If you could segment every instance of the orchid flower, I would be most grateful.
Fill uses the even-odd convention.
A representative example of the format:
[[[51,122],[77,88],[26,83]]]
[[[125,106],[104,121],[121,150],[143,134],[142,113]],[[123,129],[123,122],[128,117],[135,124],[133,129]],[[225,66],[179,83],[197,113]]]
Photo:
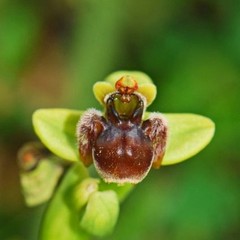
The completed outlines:
[[[48,156],[44,155],[45,162],[54,161],[55,165],[51,165],[51,171],[47,171],[49,164],[41,165],[41,160],[29,173],[29,152],[21,152],[20,156],[22,168],[22,185],[26,200],[29,205],[36,205],[50,199],[60,176],[65,175],[51,201],[44,218],[41,230],[41,239],[47,240],[54,239],[89,239],[89,234],[103,236],[111,232],[117,220],[119,212],[119,204],[136,184],[147,178],[147,174],[153,168],[158,170],[160,166],[178,163],[190,158],[206,147],[214,135],[215,125],[209,118],[200,115],[189,113],[160,113],[158,108],[153,112],[148,112],[147,108],[155,99],[157,90],[150,77],[141,72],[131,71],[119,71],[109,75],[105,80],[94,84],[93,91],[96,98],[103,107],[102,111],[91,108],[80,111],[68,109],[39,109],[33,113],[33,128],[43,144],[48,150]],[[35,191],[41,182],[42,189],[48,189],[47,194]],[[92,163],[94,168],[87,169]],[[81,211],[80,219],[76,216]],[[71,169],[66,167],[72,165]],[[60,229],[64,229],[62,234]]]

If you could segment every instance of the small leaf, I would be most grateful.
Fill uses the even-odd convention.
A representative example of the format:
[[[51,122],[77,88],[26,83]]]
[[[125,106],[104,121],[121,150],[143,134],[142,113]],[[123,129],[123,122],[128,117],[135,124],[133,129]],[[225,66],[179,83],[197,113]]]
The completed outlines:
[[[116,223],[118,217],[119,211],[119,204],[117,196],[115,192],[110,190],[109,191],[99,192],[95,192],[91,194],[85,212],[83,216],[80,224],[82,228],[83,228],[88,232],[94,235],[99,236],[103,236],[110,233],[113,229]]]
[[[164,114],[168,120],[169,128],[169,140],[168,138],[166,153],[163,160],[162,165],[168,165],[177,163],[185,160],[193,156],[199,152],[205,147],[206,147],[211,140],[214,134],[215,130],[215,124],[209,118],[194,114]]]
[[[89,239],[87,234],[83,231],[81,229],[79,225],[79,218],[77,209],[76,209],[72,198],[74,189],[79,182],[88,177],[87,171],[81,163],[77,163],[71,168],[70,168],[57,190],[46,211],[43,220],[40,232],[40,240],[51,240],[55,239],[60,240],[84,240]]]
[[[66,160],[73,161],[78,161],[79,157],[78,156],[77,145],[76,136],[75,138],[76,126],[77,122],[82,113],[81,111],[72,110],[66,109],[40,109],[35,111],[33,115],[33,125],[36,133],[40,139],[45,145],[51,151],[58,156]]]

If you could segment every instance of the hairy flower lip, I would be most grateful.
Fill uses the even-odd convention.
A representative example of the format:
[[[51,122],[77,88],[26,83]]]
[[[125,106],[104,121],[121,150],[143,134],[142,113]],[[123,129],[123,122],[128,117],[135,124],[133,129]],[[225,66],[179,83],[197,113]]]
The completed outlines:
[[[169,126],[168,142],[166,146],[166,151],[161,165],[171,165],[185,160],[195,155],[208,145],[214,134],[214,123],[209,118],[195,114],[180,114],[176,113],[172,114],[165,113],[162,115],[167,118]],[[69,162],[74,162],[79,161],[79,154],[76,148],[76,138],[74,134],[79,117],[84,115],[87,111],[81,111],[66,109],[39,109],[33,113],[33,120],[34,130],[41,140],[47,147],[48,149],[61,158]],[[94,133],[97,135],[102,126],[101,122],[105,116],[103,112],[97,111],[99,114],[99,121],[96,126],[98,130]],[[101,82],[100,87],[106,83],[106,86],[112,87],[113,83],[109,78],[107,82]],[[142,120],[146,121],[151,113],[145,112],[144,108]],[[145,106],[149,105],[146,95],[143,95],[137,91],[133,93],[140,96],[146,96],[146,102]],[[156,87],[152,83],[148,82],[144,83],[142,80],[139,86],[146,84]],[[105,97],[105,93],[110,94],[105,92],[101,92],[101,97]],[[110,93],[116,92],[114,86]],[[160,165],[153,164],[155,168],[159,167]],[[88,166],[91,163],[92,159],[89,163],[84,165]],[[80,155],[80,160],[83,161],[83,159]],[[104,105],[106,103],[101,100]],[[100,92],[105,89],[102,88]],[[124,73],[125,75],[130,73]]]
[[[122,76],[113,83],[116,89],[115,91],[109,93],[104,96],[105,114],[102,116],[95,111],[89,110],[83,115],[78,124],[77,133],[78,136],[79,152],[84,164],[87,166],[93,162],[98,173],[106,182],[125,183],[138,183],[144,179],[152,166],[159,168],[161,164],[165,151],[167,139],[167,124],[162,115],[153,114],[150,118],[143,121],[143,117],[147,106],[147,100],[145,96],[138,92],[138,80],[129,74]]]

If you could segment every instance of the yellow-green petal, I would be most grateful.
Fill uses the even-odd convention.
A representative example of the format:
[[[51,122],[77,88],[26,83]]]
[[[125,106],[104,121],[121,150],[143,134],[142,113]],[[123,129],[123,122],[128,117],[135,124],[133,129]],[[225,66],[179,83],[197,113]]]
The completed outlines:
[[[106,95],[110,93],[115,91],[115,87],[111,83],[105,82],[101,81],[103,82],[96,82],[93,87],[93,92],[96,98],[99,102],[100,104],[104,105],[104,99]]]
[[[156,98],[157,90],[155,85],[150,83],[144,83],[146,84],[141,84],[139,87],[137,92],[141,93],[142,95],[146,97],[147,102],[147,106],[149,106],[154,100]]]
[[[157,92],[156,86],[153,83],[150,77],[144,73],[143,72],[135,71],[118,71],[113,73],[106,77],[105,81],[95,83],[93,87],[93,91],[96,98],[103,106],[104,102],[104,97],[108,94],[115,91],[115,83],[122,77],[128,75],[132,76],[136,80],[138,84],[138,88],[137,92],[138,92],[145,96],[147,100],[147,106],[149,106],[154,100],[156,96]]]

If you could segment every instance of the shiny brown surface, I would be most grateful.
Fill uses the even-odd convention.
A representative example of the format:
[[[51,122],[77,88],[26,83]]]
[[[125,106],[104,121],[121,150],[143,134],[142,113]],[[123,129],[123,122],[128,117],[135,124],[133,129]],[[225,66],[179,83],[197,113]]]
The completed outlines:
[[[109,98],[106,105],[107,109],[106,114],[106,121],[104,126],[104,130],[99,136],[93,146],[93,155],[95,167],[104,180],[108,182],[115,182],[122,183],[126,182],[137,183],[143,179],[151,168],[154,155],[153,145],[149,137],[145,134],[141,127],[144,105],[142,99],[138,96],[134,94],[128,95],[131,100],[129,103],[121,100],[122,93],[114,93]]]
[[[123,182],[127,181],[130,182],[138,182],[142,180],[145,176],[151,167],[152,163],[153,155],[153,148],[149,138],[145,136],[141,128],[128,122],[124,122],[116,127],[116,126],[110,124],[106,130],[100,135],[95,144],[93,154],[94,158],[94,162],[97,168],[97,169],[106,181],[114,181],[112,180]]]

